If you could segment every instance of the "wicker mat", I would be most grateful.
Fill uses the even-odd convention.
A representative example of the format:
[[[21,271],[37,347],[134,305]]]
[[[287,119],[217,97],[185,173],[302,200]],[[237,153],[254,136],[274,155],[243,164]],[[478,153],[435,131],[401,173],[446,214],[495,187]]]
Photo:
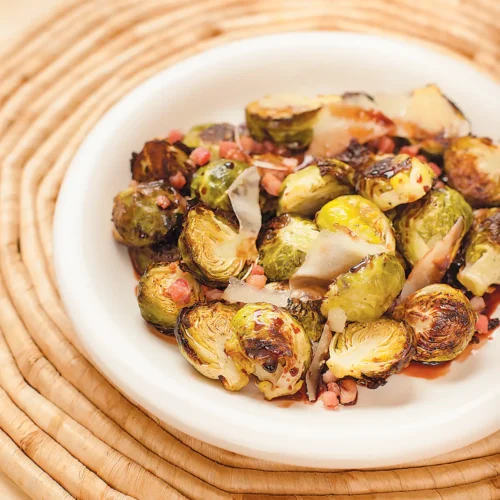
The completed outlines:
[[[134,406],[107,382],[79,351],[73,328],[62,307],[52,269],[52,219],[59,186],[78,146],[106,110],[134,87],[153,74],[187,56],[230,40],[275,31],[316,29],[347,30],[383,33],[420,40],[468,59],[496,77],[500,77],[500,1],[490,0],[211,0],[69,0],[63,8],[44,21],[0,57],[0,455],[0,468],[33,499],[172,499],[176,498],[297,499],[475,499],[500,499],[500,433],[448,455],[388,470],[350,471],[317,471],[254,460],[209,446],[179,432]]]

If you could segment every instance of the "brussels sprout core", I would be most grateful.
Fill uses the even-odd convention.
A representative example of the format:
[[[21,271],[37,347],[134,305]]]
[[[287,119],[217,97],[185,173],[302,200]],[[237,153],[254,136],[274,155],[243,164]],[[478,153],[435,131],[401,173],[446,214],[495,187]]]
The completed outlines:
[[[356,379],[359,384],[374,388],[385,384],[387,379],[390,375],[398,373],[409,364],[415,352],[415,339],[412,330],[405,323],[384,318],[375,321],[366,323],[352,323],[347,326],[345,331],[334,335],[330,345],[330,357],[326,364],[336,378],[352,377]]]
[[[417,352],[413,359],[423,362],[432,363],[447,361],[455,358],[466,348],[474,334],[477,316],[469,301],[461,291],[444,284],[434,284],[426,287],[409,296],[405,301],[395,308],[392,316],[396,319],[405,321],[415,332],[417,339]]]
[[[303,377],[310,363],[312,354],[310,342],[301,325],[287,312],[279,307],[264,303],[244,305],[236,314],[230,324],[236,332],[239,344],[232,344],[232,349],[228,349],[228,353],[240,351],[253,363],[254,373],[259,380],[258,387],[264,394],[266,399],[273,399],[280,396],[295,394],[303,385]]]

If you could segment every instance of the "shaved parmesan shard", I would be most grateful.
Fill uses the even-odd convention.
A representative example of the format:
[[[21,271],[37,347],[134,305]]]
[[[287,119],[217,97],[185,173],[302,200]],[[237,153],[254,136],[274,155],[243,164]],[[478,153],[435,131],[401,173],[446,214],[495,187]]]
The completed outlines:
[[[317,392],[321,371],[328,353],[331,340],[332,340],[332,333],[328,325],[325,325],[321,336],[317,346],[310,366],[306,374],[306,390],[309,401],[315,401],[317,398]]]
[[[464,217],[460,217],[451,228],[448,234],[431,249],[424,256],[413,268],[404,285],[398,301],[401,302],[413,293],[429,285],[441,282],[446,271],[453,260],[461,240],[465,227]]]
[[[222,296],[222,299],[232,302],[251,303],[258,303],[262,302],[272,304],[281,307],[286,307],[291,293],[287,290],[277,290],[266,288],[258,289],[241,280],[234,278],[230,278],[229,286],[225,290]]]
[[[336,277],[360,262],[368,255],[384,253],[388,250],[384,245],[369,243],[361,239],[344,226],[334,225],[334,231],[322,230],[312,244],[301,267],[293,274],[289,281],[293,296],[297,293],[306,292],[317,298],[322,298],[329,286]]]
[[[396,129],[394,135],[421,140],[436,137],[449,138],[469,135],[471,130],[470,124],[460,111],[441,91],[436,85],[430,85],[416,90],[409,94],[375,94],[375,100],[380,111],[389,117],[396,123]]]
[[[394,127],[393,122],[379,110],[374,102],[364,94],[346,94],[342,98],[326,103],[320,112],[313,131],[313,139],[308,151],[310,155],[322,157],[332,157],[345,150],[354,138],[361,144],[391,133]]]
[[[261,227],[262,220],[259,202],[259,192],[260,176],[255,166],[246,169],[236,178],[227,191],[234,212],[239,222],[239,234],[218,248],[217,253],[219,257],[234,257],[234,255],[242,258],[253,259],[257,257],[256,240]]]

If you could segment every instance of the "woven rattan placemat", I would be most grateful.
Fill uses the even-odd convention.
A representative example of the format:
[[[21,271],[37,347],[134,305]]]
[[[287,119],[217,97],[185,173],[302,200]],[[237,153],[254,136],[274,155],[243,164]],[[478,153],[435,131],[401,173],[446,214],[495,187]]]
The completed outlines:
[[[388,33],[429,43],[470,60],[495,77],[500,77],[500,2],[496,0],[323,0],[71,0],[51,18],[41,23],[0,58],[0,468],[33,499],[59,500],[71,498],[94,499],[249,498],[422,499],[500,499],[500,433],[446,456],[387,470],[353,471],[316,471],[262,462],[226,452],[182,434],[131,404],[98,373],[79,351],[71,324],[61,304],[52,268],[52,218],[58,190],[66,170],[80,143],[107,109],[146,78],[185,57],[228,40],[277,31],[317,29]]]

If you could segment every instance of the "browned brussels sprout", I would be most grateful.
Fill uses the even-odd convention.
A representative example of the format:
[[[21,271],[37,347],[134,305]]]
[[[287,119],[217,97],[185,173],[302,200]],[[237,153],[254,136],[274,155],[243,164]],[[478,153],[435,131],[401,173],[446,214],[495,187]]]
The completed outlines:
[[[181,216],[185,210],[185,200],[174,188],[170,187],[162,181],[154,181],[133,186],[121,192],[115,197],[112,217],[116,230],[124,244],[131,247],[147,246],[165,240],[170,231],[178,225]]]
[[[128,251],[134,268],[139,275],[143,274],[147,267],[154,263],[160,262],[167,263],[179,261],[181,259],[179,251],[176,246],[160,242],[152,245],[140,247],[129,247]]]
[[[182,142],[191,148],[204,147],[210,150],[212,154],[212,158],[218,157],[219,153],[219,141],[234,141],[235,137],[235,127],[228,123],[209,123],[207,124],[203,124],[192,127],[185,136]]]

